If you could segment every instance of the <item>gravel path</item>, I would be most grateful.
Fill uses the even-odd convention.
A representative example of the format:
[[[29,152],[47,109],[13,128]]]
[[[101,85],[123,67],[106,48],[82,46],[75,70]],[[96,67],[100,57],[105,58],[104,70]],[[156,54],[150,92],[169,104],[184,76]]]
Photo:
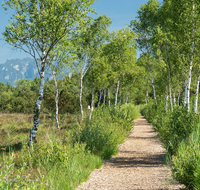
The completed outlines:
[[[133,131],[125,142],[125,143],[120,146],[119,153],[115,156],[113,156],[110,160],[106,160],[101,168],[96,170],[92,172],[88,181],[81,184],[78,188],[78,190],[84,189],[87,190],[129,190],[134,189],[141,190],[146,189],[151,190],[178,189],[182,189],[185,187],[177,182],[173,182],[171,178],[171,174],[170,170],[164,163],[163,158],[164,160],[165,150],[161,145],[160,140],[156,137],[156,133],[153,129],[151,125],[147,123],[146,119],[141,115],[140,118],[134,121],[135,125]]]

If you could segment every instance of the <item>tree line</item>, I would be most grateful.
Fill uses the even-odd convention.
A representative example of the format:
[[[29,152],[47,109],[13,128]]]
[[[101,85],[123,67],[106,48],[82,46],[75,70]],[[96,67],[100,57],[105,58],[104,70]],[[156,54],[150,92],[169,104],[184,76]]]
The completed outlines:
[[[149,75],[147,83],[150,83],[153,94],[155,105],[157,105],[157,100],[164,102],[166,102],[165,108],[173,111],[173,106],[180,105],[186,106],[188,111],[193,110],[196,114],[198,110],[199,76],[199,25],[199,1],[192,0],[186,1],[181,0],[177,1],[173,0],[165,0],[162,4],[157,0],[150,0],[145,4],[141,5],[140,9],[138,9],[137,19],[131,21],[130,26],[136,33],[138,37],[137,42],[137,46],[142,52],[138,61],[146,62],[149,68]],[[145,91],[148,95],[148,90]]]
[[[34,98],[38,100],[32,105],[31,109],[34,109],[34,122],[32,131],[30,137],[30,144],[35,141],[38,127],[41,108],[46,106],[48,111],[51,110],[55,111],[58,130],[59,128],[58,113],[65,111],[74,112],[79,109],[83,121],[85,115],[85,111],[90,104],[90,120],[95,106],[106,105],[115,107],[123,102],[146,103],[147,105],[152,98],[156,106],[161,102],[165,102],[165,109],[170,109],[172,112],[175,105],[186,105],[189,112],[192,103],[193,111],[197,112],[198,104],[199,80],[198,51],[199,42],[198,38],[199,8],[199,2],[192,0],[186,2],[182,0],[177,1],[173,0],[167,0],[160,4],[158,0],[150,0],[138,9],[137,19],[131,21],[129,26],[109,33],[108,27],[112,24],[111,19],[104,15],[93,18],[87,14],[96,12],[89,7],[94,1],[90,0],[84,1],[70,0],[59,1],[51,0],[41,1],[39,0],[30,2],[25,0],[23,2],[19,1],[5,1],[4,6],[5,10],[10,9],[14,10],[13,16],[10,25],[6,27],[5,31],[3,34],[5,40],[14,47],[24,51],[32,56],[35,60],[40,78]],[[45,83],[45,73],[50,71],[53,81]],[[66,69],[72,74],[72,80],[65,76],[63,71]],[[137,50],[142,51],[138,59],[136,55]],[[70,80],[74,81],[74,85],[72,88]],[[10,97],[5,92],[3,97]],[[62,93],[66,93],[62,100]],[[59,80],[61,76],[65,80]],[[10,104],[5,103],[8,108]],[[74,106],[70,107],[72,101]],[[24,107],[28,108],[28,104]],[[69,105],[68,109],[65,105]]]

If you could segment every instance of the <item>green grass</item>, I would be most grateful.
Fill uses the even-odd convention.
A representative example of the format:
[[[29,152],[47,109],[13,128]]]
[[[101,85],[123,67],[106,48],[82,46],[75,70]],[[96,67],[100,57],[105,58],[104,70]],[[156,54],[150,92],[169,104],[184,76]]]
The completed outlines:
[[[103,159],[107,159],[118,152],[118,144],[123,142],[132,127],[132,122],[140,113],[132,113],[138,110],[132,105],[127,105],[117,109],[99,108],[93,114],[91,122],[87,118],[83,121],[80,120],[80,116],[66,114],[60,115],[59,114],[61,131],[57,130],[55,121],[51,116],[51,114],[44,114],[40,115],[40,120],[41,119],[37,135],[37,143],[31,148],[27,145],[29,138],[30,130],[32,129],[33,119],[33,115],[23,114],[0,114],[0,134],[3,138],[0,139],[0,189],[6,190],[7,189],[75,189],[81,182],[86,181],[92,171],[96,168],[100,168],[103,163]]]

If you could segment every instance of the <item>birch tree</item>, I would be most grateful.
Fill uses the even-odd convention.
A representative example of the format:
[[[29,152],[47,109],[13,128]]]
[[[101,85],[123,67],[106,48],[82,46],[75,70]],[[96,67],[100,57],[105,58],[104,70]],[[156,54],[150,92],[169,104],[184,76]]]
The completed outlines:
[[[155,25],[154,21],[155,21],[154,17],[155,17],[158,10],[159,2],[160,1],[154,0],[149,0],[147,3],[142,5],[138,11],[138,15],[136,18],[139,20],[132,20],[130,24],[130,26],[136,33],[137,37],[136,39],[138,48],[144,53],[146,53],[148,57],[148,62],[149,68],[151,75],[151,81],[153,92],[155,105],[157,106],[156,92],[154,82],[154,78],[151,63],[151,53],[152,55],[151,48],[151,39],[153,34],[152,33],[156,25]]]
[[[11,0],[3,2],[5,3],[3,5],[6,11],[8,9],[13,9],[13,13],[10,24],[6,28],[3,34],[4,38],[9,44],[15,48],[22,50],[32,56],[35,60],[38,71],[41,79],[40,82],[40,86],[38,98],[35,105],[34,118],[34,122],[32,130],[30,136],[29,145],[36,142],[36,136],[40,120],[39,118],[41,105],[44,93],[45,73],[47,58],[50,52],[54,50],[59,41],[67,34],[73,33],[78,27],[82,27],[84,23],[85,24],[88,12],[92,10],[88,8],[95,0],[70,0],[72,1],[64,0],[45,0],[47,1],[39,0],[31,1],[25,0],[21,1],[17,0]]]
[[[80,103],[81,115],[83,121],[83,112],[81,99],[83,86],[83,79],[88,70],[95,60],[95,58],[99,56],[99,51],[109,32],[108,32],[107,28],[111,23],[111,19],[105,16],[106,15],[102,15],[97,18],[93,20],[90,21],[90,23],[86,29],[81,32],[78,36],[79,40],[78,41],[79,45],[77,51],[78,59],[80,67],[81,76],[80,83]]]
[[[107,55],[108,61],[111,65],[111,73],[110,75],[112,76],[113,80],[117,82],[115,96],[115,101],[114,106],[116,109],[117,104],[120,81],[128,72],[134,65],[136,61],[135,42],[134,40],[135,34],[134,32],[127,28],[124,28],[120,30],[112,33],[111,35],[110,42],[104,46],[104,53],[106,57]]]

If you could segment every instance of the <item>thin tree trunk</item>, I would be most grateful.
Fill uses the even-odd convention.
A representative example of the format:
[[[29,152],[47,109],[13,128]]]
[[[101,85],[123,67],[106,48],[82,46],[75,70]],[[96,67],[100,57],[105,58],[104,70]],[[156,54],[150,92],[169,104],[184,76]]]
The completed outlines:
[[[168,77],[169,89],[169,93],[170,107],[172,112],[173,112],[173,108],[172,101],[171,89],[170,76],[170,72],[168,60],[167,55],[167,48],[165,45],[165,50],[166,60],[168,72]]]
[[[166,92],[166,105],[165,109],[168,110],[168,92]]]
[[[83,121],[83,114],[82,101],[82,94],[83,84],[82,86],[83,80],[83,76],[81,76],[80,83],[80,92],[79,99],[80,105],[81,117]]]
[[[148,91],[146,91],[146,104],[149,104]]]
[[[192,47],[190,55],[190,65],[188,73],[188,80],[187,84],[186,97],[186,105],[189,113],[190,109],[190,93],[191,79],[193,63],[193,59],[194,45],[194,9],[195,7],[194,0],[193,1],[193,11],[192,16],[193,16],[192,20],[193,24],[192,29],[192,35],[191,40],[192,38],[192,45],[191,45]]]
[[[41,104],[43,99],[44,93],[45,74],[45,68],[46,60],[45,55],[46,57],[46,51],[45,53],[46,47],[45,42],[43,42],[42,53],[42,60],[40,74],[40,79],[41,77],[39,92],[38,98],[35,104],[34,117],[34,122],[33,127],[30,133],[29,147],[32,144],[37,142],[36,137],[38,126],[40,122],[39,115],[40,117],[40,112]]]
[[[104,87],[100,92],[99,101],[98,102],[98,106],[100,106],[100,104],[103,92],[104,92]]]
[[[128,102],[128,97],[129,95],[128,90],[128,86],[127,84],[127,88],[126,97],[126,105]]]
[[[56,111],[55,117],[57,125],[57,127],[60,131],[58,116],[58,92],[57,81],[56,80],[54,71],[53,70],[53,74],[55,85],[56,94],[55,97]]]
[[[176,106],[176,103],[175,92],[173,92],[173,105]]]
[[[187,88],[187,84],[185,79],[184,82],[184,86],[185,90],[184,97],[184,103],[183,101],[185,107],[186,103],[186,98]]]
[[[180,87],[179,85],[178,93],[177,104],[179,107],[180,103],[180,96],[181,92]]]
[[[103,104],[105,108],[106,96],[106,88],[104,88],[104,99]]]
[[[108,88],[108,105],[110,108],[110,93]]]
[[[80,86],[80,92],[79,99],[80,105],[81,117],[82,121],[84,116],[83,110],[82,103],[82,97],[83,83],[83,79],[85,74],[86,74],[87,70],[86,71],[85,70],[86,66],[87,62],[87,54],[85,57],[85,60],[83,68],[81,73]],[[83,72],[85,71],[85,73]]]
[[[196,90],[195,95],[194,108],[194,112],[197,113],[198,107],[198,98],[199,90],[199,86],[200,76],[198,76],[197,79]]]
[[[94,86],[92,89],[92,95],[91,108],[89,118],[90,121],[91,119],[92,113],[94,109]]]
[[[116,109],[117,103],[117,99],[119,87],[119,79],[118,77],[117,87],[115,95],[115,102],[114,106]]]
[[[153,91],[154,99],[156,107],[157,105],[156,93],[154,84],[153,79],[153,73],[151,67],[150,57],[149,46],[148,49],[148,55],[149,67],[151,75],[151,80]]]

